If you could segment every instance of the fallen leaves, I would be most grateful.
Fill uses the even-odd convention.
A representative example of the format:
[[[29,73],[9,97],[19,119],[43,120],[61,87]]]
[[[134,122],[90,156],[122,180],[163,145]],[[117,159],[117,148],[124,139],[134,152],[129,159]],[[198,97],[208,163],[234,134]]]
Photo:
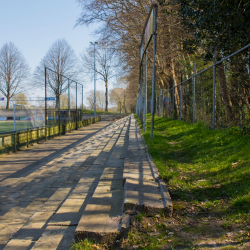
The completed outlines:
[[[234,163],[232,163],[232,167],[234,168],[242,161],[240,160]]]

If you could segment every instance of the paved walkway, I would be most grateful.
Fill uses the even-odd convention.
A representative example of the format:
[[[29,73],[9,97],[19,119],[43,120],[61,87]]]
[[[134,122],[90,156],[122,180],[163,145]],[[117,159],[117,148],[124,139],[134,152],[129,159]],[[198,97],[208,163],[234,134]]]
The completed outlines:
[[[114,122],[100,122],[46,142],[16,153],[0,157],[0,249],[22,250],[31,249],[65,249],[69,250],[73,241],[83,239],[87,237],[102,242],[111,241],[127,232],[129,224],[129,211],[134,209],[143,210],[151,215],[162,210],[170,216],[172,212],[171,200],[165,187],[157,178],[147,154],[144,144],[133,116],[129,116]]]

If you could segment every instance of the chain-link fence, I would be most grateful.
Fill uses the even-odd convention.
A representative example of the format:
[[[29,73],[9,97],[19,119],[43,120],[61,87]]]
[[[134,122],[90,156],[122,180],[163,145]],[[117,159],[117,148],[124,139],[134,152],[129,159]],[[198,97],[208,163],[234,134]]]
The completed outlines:
[[[74,80],[71,79],[50,69],[45,68],[45,118],[46,116],[45,122],[47,127],[52,127],[59,126],[59,134],[61,125],[67,125],[75,123],[76,130],[79,126],[79,122],[81,122],[83,118],[82,110],[83,106],[83,85]],[[55,101],[54,107],[50,107],[50,100]]]
[[[240,127],[250,127],[250,68],[249,64],[250,50],[250,45],[247,46],[200,72],[194,73],[192,77],[184,81],[170,89],[162,89],[156,97],[156,109],[155,111],[158,116],[164,116],[168,118],[179,119],[188,122],[192,122],[194,123],[200,121],[212,128],[221,128],[237,126]]]

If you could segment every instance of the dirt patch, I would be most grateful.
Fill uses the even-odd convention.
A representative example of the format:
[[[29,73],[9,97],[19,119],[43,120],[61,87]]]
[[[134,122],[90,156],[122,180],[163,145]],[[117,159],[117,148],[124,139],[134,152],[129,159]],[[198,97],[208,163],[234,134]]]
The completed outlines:
[[[191,202],[186,202],[174,201],[174,212],[172,217],[170,218],[159,215],[148,217],[144,214],[135,214],[130,221],[130,228],[128,238],[115,241],[112,245],[94,245],[92,249],[177,249],[214,249],[218,250],[241,249],[250,249],[250,226],[241,223],[232,225],[228,224],[224,216],[202,206],[202,204],[194,204]]]

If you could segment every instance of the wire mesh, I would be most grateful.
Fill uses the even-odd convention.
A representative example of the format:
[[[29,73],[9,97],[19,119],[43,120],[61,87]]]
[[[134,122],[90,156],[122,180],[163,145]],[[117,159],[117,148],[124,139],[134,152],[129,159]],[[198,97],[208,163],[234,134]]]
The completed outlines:
[[[212,127],[213,117],[213,68],[211,68],[198,75],[195,78],[195,92],[194,96],[195,100],[195,122],[201,121],[209,127]]]
[[[179,119],[189,123],[196,122],[202,122],[207,126],[213,128],[238,127],[245,128],[250,127],[250,44],[217,63],[196,74],[189,79],[179,84],[171,89],[159,90],[155,99],[155,113],[159,116],[163,116],[174,119]],[[147,109],[149,114],[151,111],[151,101],[148,101]],[[217,60],[224,55],[219,54]]]
[[[193,86],[192,79],[191,79],[182,84],[182,120],[191,123],[193,120]]]
[[[249,50],[247,49],[235,55],[224,61],[216,66],[216,74],[217,78],[216,87],[217,91],[216,108],[216,127],[230,127],[234,126],[245,127],[250,127],[250,99],[249,58]]]

